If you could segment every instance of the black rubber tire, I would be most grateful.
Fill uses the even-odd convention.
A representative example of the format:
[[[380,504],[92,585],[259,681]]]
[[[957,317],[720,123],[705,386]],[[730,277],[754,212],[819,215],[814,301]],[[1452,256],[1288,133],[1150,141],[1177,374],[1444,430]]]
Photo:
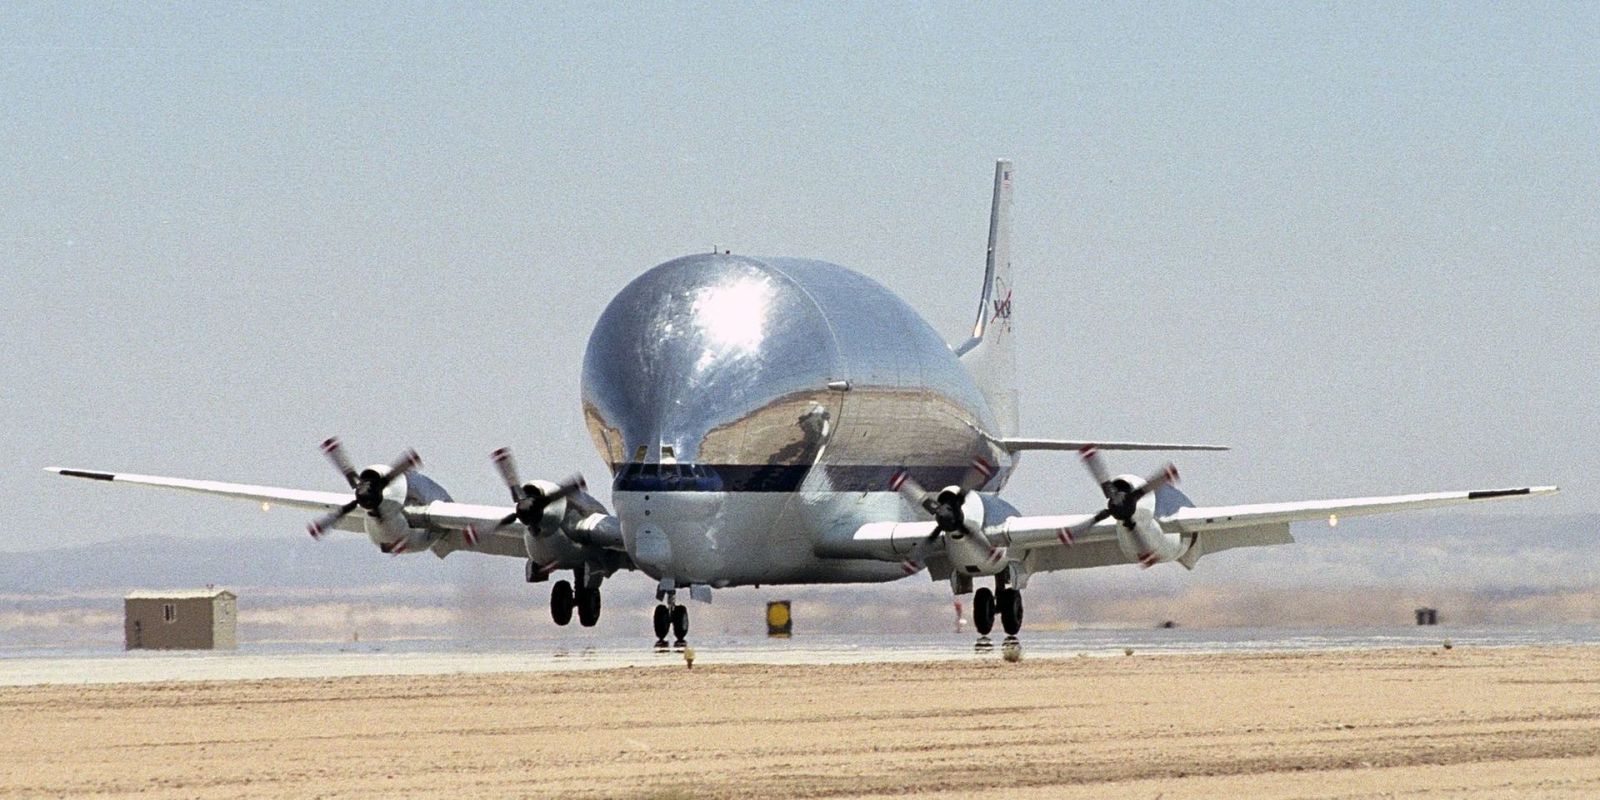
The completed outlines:
[[[582,588],[577,591],[576,601],[580,625],[584,627],[593,627],[597,624],[601,611],[601,594],[598,589]]]
[[[574,594],[571,584],[564,579],[555,583],[552,589],[550,597],[550,608],[553,621],[560,626],[566,626],[571,622],[574,608]]]
[[[537,582],[537,574],[538,568],[532,559],[528,559],[525,564],[525,574],[526,582],[531,583]]]
[[[671,616],[672,628],[676,639],[680,641],[685,640],[689,627],[688,615],[686,606],[682,605],[677,605],[672,608]]]
[[[655,608],[653,620],[654,630],[657,641],[664,641],[671,629],[671,612],[665,604],[658,604]]]
[[[1007,635],[1013,636],[1017,635],[1021,628],[1023,617],[1023,608],[1022,597],[1017,590],[1008,588],[1002,591],[996,599],[999,606],[1003,628]]]
[[[992,631],[996,610],[994,594],[987,588],[978,588],[975,593],[973,600],[973,621],[975,628],[979,635],[986,636]]]

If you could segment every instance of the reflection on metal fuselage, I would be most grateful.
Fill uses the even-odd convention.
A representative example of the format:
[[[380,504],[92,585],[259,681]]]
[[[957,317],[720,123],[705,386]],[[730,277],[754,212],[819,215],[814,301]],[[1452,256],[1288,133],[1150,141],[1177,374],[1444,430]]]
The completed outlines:
[[[982,435],[996,428],[982,395],[949,347],[916,312],[883,286],[849,269],[818,261],[710,254],[685,257],[656,266],[630,283],[608,305],[589,339],[583,370],[583,405],[591,436],[613,472],[613,504],[630,554],[643,572],[684,585],[885,581],[905,577],[898,563],[817,558],[813,550],[823,537],[848,536],[865,522],[918,517],[888,486],[893,472],[903,465],[925,486],[956,484],[977,454],[1001,466],[984,491],[997,491],[1009,475],[1013,458]]]

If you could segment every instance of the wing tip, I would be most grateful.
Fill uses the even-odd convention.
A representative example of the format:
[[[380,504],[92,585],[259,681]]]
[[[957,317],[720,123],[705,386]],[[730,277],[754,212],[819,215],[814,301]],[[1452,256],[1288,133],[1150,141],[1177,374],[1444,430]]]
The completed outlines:
[[[1551,485],[1547,486],[1522,487],[1488,490],[1474,490],[1467,493],[1467,500],[1480,500],[1497,499],[1513,497],[1539,496],[1555,494],[1559,492],[1559,487]]]
[[[91,480],[110,481],[115,480],[115,473],[57,467],[47,467],[45,471],[68,477],[82,478]]]

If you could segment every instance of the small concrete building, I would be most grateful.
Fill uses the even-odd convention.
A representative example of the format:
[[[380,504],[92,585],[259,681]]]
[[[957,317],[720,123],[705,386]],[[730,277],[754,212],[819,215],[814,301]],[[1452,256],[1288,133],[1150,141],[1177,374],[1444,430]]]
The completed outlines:
[[[125,596],[125,649],[234,649],[237,645],[236,628],[237,618],[235,593],[208,587],[204,590],[152,591],[133,592]]]

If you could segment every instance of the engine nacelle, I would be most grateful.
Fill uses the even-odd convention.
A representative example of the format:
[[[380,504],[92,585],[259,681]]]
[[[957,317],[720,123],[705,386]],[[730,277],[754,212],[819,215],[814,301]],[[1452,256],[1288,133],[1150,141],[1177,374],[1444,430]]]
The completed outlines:
[[[381,514],[368,513],[364,520],[364,527],[369,537],[383,552],[395,555],[427,551],[434,538],[427,530],[411,528],[404,514],[405,506],[423,506],[435,501],[452,501],[450,494],[433,480],[418,472],[412,471],[394,478],[383,490],[379,510]],[[387,474],[389,466],[378,464],[367,468],[363,473]]]
[[[968,492],[961,505],[964,530],[947,534],[945,538],[945,557],[949,562],[952,570],[963,575],[992,575],[1004,568],[1007,562],[1005,547],[995,545],[989,537],[983,533],[986,519],[1003,519],[1007,514],[990,512],[988,499],[976,492]],[[943,492],[960,491],[955,487],[950,487]]]
[[[1176,560],[1182,556],[1187,547],[1181,535],[1164,532],[1156,519],[1157,493],[1151,492],[1141,497],[1131,510],[1132,531],[1125,525],[1119,523],[1117,530],[1118,545],[1125,557],[1145,567]],[[1145,485],[1145,479],[1132,475],[1120,475],[1112,480],[1114,491],[1128,489],[1137,490]]]

